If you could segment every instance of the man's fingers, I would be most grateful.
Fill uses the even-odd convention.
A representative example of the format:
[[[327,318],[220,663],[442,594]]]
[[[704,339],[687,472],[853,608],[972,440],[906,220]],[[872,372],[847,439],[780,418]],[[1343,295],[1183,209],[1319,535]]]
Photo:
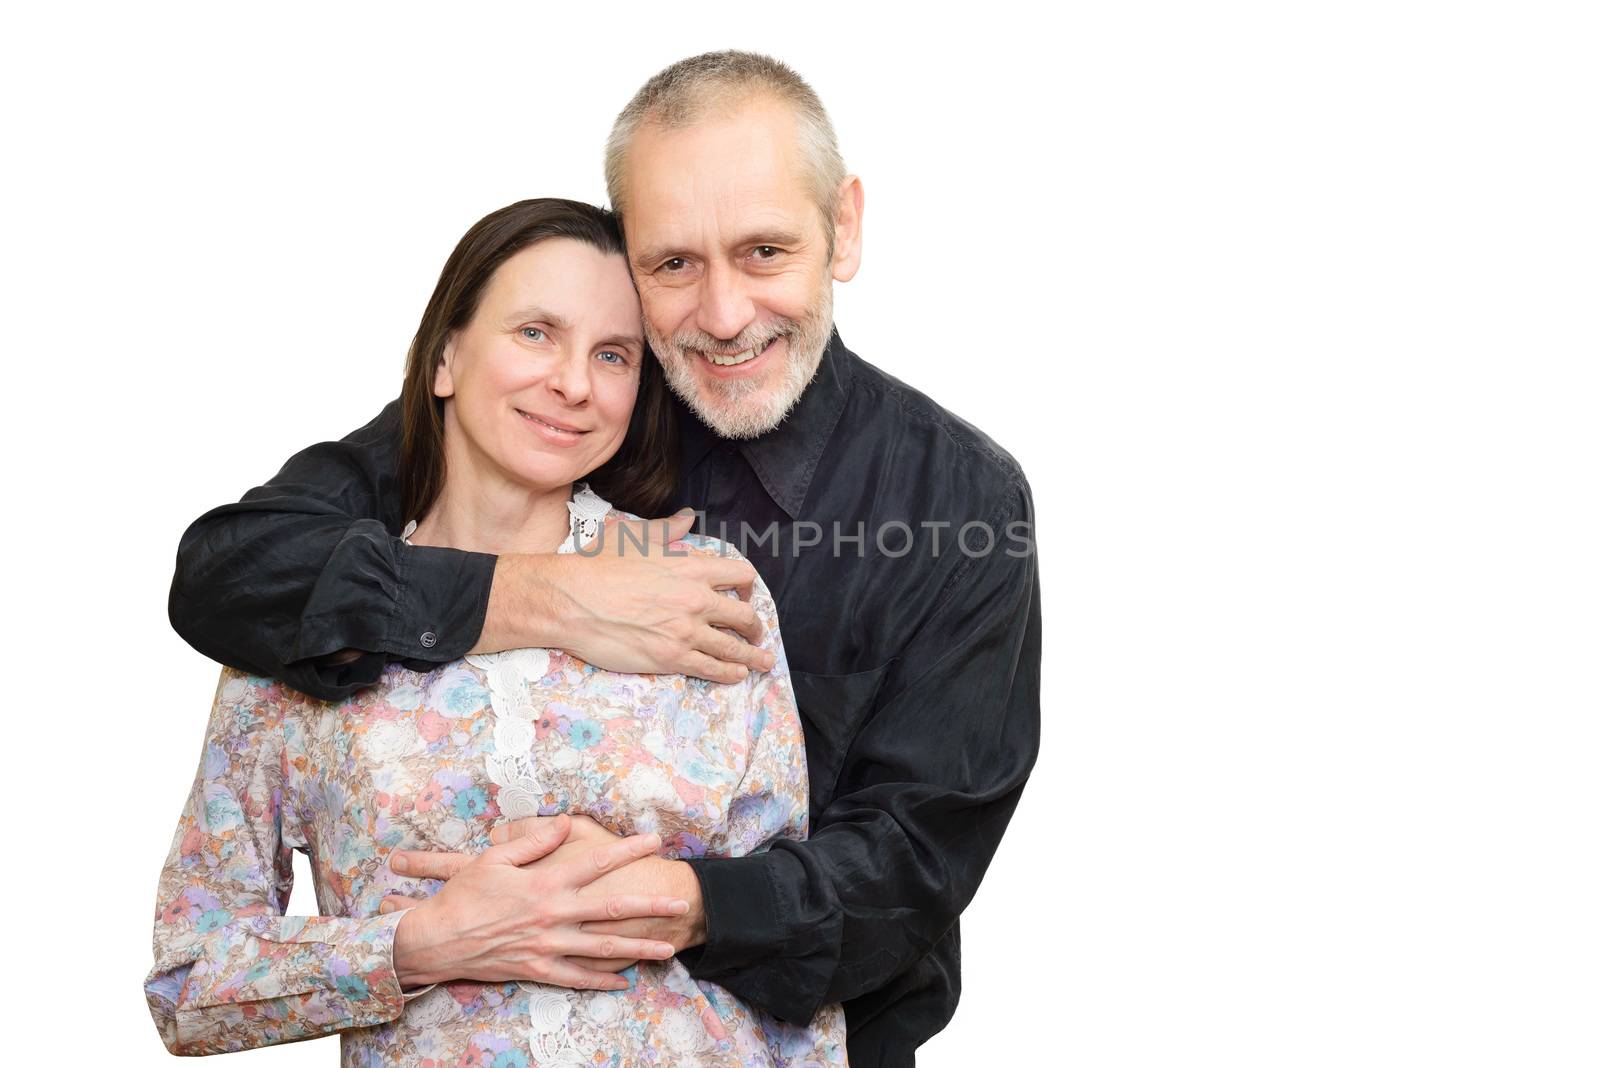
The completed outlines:
[[[621,971],[638,963],[636,959],[620,958],[601,959],[577,956],[568,956],[567,961],[572,964],[584,969],[595,971],[615,973]]]
[[[764,628],[756,611],[749,603],[724,596],[717,598],[718,603],[712,606],[706,616],[706,622],[711,625],[723,627],[734,632],[751,646],[760,646],[764,636]]]
[[[550,817],[528,817],[493,827],[490,832],[490,844],[502,844],[516,838],[526,836],[541,836],[547,834],[559,834],[558,842],[564,840],[566,832],[559,830],[558,821],[566,818],[566,813]]]
[[[415,899],[399,895],[390,894],[384,897],[379,906],[379,912],[385,914],[414,907],[422,903],[425,899]]]
[[[609,972],[592,970],[578,965],[564,958],[558,958],[545,970],[546,974],[537,979],[541,982],[581,990],[625,990],[631,988],[629,981]]]
[[[410,877],[449,880],[473,858],[468,854],[421,851],[396,851],[390,855],[389,862],[391,869],[397,873]]]
[[[664,543],[669,544],[676,542],[691,532],[696,520],[696,515],[694,511],[686,508],[660,521],[653,521],[651,525],[653,530],[664,532]]]
[[[481,855],[488,862],[520,866],[531,863],[550,853],[566,840],[571,824],[570,817],[563,813],[551,819],[547,826],[538,829],[531,833],[519,835],[499,844],[493,845]]]
[[[729,684],[741,682],[748,676],[748,670],[742,664],[723,662],[697,650],[692,650],[683,656],[677,667],[678,673],[700,678],[713,682]]]
[[[680,540],[692,530],[697,515],[691,510],[685,509],[671,516],[662,518],[633,520],[610,515],[603,523],[595,550],[610,555],[626,555],[631,552],[650,556],[662,548]]]
[[[630,836],[613,844],[598,846],[589,851],[587,863],[578,866],[571,884],[574,888],[584,886],[606,873],[633,861],[653,854],[661,845],[659,836],[653,833]]]
[[[604,842],[616,840],[619,836],[586,814],[579,813],[571,815],[571,829],[567,837],[567,842],[596,841]]]
[[[746,560],[727,557],[706,556],[698,559],[702,566],[701,577],[714,589],[733,589],[739,592],[741,599],[748,600],[757,574],[754,566]]]
[[[698,650],[713,658],[729,664],[737,664],[750,670],[761,671],[769,669],[775,661],[774,654],[748,643],[742,639],[713,628],[706,628],[697,641]]]
[[[555,950],[565,956],[582,956],[600,959],[664,960],[674,955],[676,951],[671,943],[657,939],[628,937],[607,933],[593,933],[575,932],[570,935],[555,940]]]
[[[689,906],[687,900],[665,896],[627,894],[615,894],[600,898],[579,898],[573,919],[584,923],[614,921],[660,917],[677,917],[687,913]]]

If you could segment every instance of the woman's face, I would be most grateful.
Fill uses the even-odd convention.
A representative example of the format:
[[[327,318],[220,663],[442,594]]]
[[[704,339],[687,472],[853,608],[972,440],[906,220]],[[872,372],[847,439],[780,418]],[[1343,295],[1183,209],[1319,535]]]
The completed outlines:
[[[445,398],[446,455],[464,456],[513,482],[537,490],[565,487],[607,461],[622,444],[636,398],[644,352],[639,301],[623,257],[572,239],[551,238],[519,251],[500,266],[489,281],[472,321],[450,339],[435,377],[434,394]]]

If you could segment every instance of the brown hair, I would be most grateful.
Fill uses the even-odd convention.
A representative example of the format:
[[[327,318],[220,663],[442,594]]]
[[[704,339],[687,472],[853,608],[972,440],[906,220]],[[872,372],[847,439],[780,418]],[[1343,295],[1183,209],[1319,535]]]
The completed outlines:
[[[444,400],[433,395],[434,378],[450,336],[469,325],[492,275],[510,256],[551,237],[579,240],[607,254],[626,255],[615,214],[605,209],[566,199],[545,198],[520,201],[487,215],[467,230],[446,262],[409,350],[401,399],[401,440],[400,479],[404,518],[421,519],[436,499],[444,483],[443,418]],[[662,511],[675,487],[678,456],[676,419],[663,373],[655,357],[646,350],[641,364],[638,394],[624,441],[613,457],[586,477],[594,491],[620,508],[648,516]]]

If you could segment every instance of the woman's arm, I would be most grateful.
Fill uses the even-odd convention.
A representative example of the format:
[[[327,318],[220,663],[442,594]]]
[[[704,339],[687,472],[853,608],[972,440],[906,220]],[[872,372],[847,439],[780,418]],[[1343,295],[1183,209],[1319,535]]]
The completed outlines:
[[[393,1020],[400,1014],[404,999],[391,961],[398,914],[362,918],[283,915],[292,885],[292,854],[284,835],[285,764],[281,715],[298,699],[282,684],[228,670],[222,673],[199,768],[160,878],[153,938],[155,963],[145,982],[147,1000],[161,1037],[171,1053],[186,1055],[220,1053],[312,1037]]]
[[[769,671],[753,673],[734,692],[745,711],[748,759],[744,775],[734,790],[729,812],[728,856],[740,856],[760,851],[776,838],[804,840],[808,830],[809,793],[807,751],[795,694],[783,648],[775,603],[759,577],[753,586],[750,602],[764,630],[762,647],[773,655],[774,665]]]

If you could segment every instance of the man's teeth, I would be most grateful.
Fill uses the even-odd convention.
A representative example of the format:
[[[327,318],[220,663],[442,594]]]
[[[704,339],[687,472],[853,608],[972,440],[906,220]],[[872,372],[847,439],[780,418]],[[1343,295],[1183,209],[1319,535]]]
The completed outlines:
[[[747,349],[737,354],[727,356],[708,353],[704,354],[709,361],[720,366],[735,366],[747,362],[755,357],[755,350]]]

